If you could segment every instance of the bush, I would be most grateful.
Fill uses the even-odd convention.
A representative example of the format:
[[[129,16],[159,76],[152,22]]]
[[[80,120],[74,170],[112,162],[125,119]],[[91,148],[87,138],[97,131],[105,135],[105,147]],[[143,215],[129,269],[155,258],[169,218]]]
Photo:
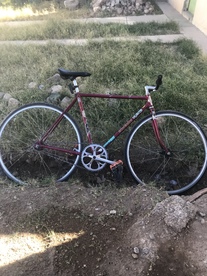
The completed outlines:
[[[158,92],[152,94],[154,104],[157,109],[172,109],[184,112],[198,120],[198,122],[205,124],[207,99],[206,95],[207,87],[207,67],[207,61],[195,51],[195,59],[191,53],[191,59],[187,59],[186,55],[181,52],[177,52],[177,48],[181,45],[180,41],[171,45],[167,45],[160,43],[155,43],[148,41],[143,43],[131,42],[119,42],[107,40],[102,43],[92,42],[84,46],[76,46],[62,45],[50,43],[45,46],[31,45],[22,47],[16,46],[5,46],[1,45],[0,49],[1,92],[9,92],[22,103],[28,103],[36,101],[45,101],[49,94],[37,89],[35,92],[27,89],[29,82],[34,81],[40,84],[45,84],[47,79],[56,73],[58,68],[62,67],[74,71],[87,71],[93,74],[89,78],[81,79],[81,83],[84,83],[84,92],[96,92],[125,94],[144,95],[144,85],[154,85],[158,74],[163,74],[163,83]],[[97,125],[100,125],[101,132],[101,122],[106,123],[107,127],[106,129],[111,133],[110,129],[116,128],[125,122],[125,118],[133,115],[142,106],[142,102],[124,100],[118,102],[98,99],[86,100],[86,109],[90,119],[89,124],[98,132]],[[107,118],[114,118],[110,124]],[[104,137],[107,133],[102,133]],[[70,94],[68,89],[66,93]],[[66,90],[66,83],[64,83]]]
[[[46,1],[44,0],[3,0],[1,1],[0,2],[0,6],[8,6],[19,7],[23,7],[25,5],[38,5]],[[49,0],[46,2],[53,2],[53,0]],[[56,2],[61,2],[57,0],[56,0]]]
[[[200,53],[200,51],[195,42],[191,40],[186,39],[182,39],[177,42],[177,51],[183,55],[188,59],[191,59],[196,57],[196,56],[198,57]]]

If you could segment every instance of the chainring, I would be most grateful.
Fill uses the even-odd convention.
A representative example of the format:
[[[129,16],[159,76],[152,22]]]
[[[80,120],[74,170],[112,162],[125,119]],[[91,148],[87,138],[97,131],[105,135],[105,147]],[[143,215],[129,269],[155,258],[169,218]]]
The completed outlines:
[[[96,144],[91,144],[87,146],[86,146],[82,152],[81,157],[81,161],[83,166],[88,170],[94,172],[101,170],[105,167],[106,163],[104,160],[98,160],[98,158],[106,159],[107,161],[108,157],[108,154],[105,148],[100,145]]]

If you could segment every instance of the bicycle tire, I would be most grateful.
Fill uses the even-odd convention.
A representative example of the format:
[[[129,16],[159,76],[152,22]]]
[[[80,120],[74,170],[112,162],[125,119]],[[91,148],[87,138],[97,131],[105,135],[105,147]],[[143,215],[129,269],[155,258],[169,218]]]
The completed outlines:
[[[157,120],[161,139],[170,151],[171,155],[167,156],[161,148],[156,140],[152,125],[149,123],[152,119],[151,115],[145,117],[134,126],[127,138],[125,148],[125,159],[127,166],[135,181],[143,184],[147,184],[151,183],[160,189],[163,189],[167,191],[169,195],[180,194],[186,191],[195,185],[202,177],[206,169],[207,163],[207,144],[205,135],[203,131],[197,123],[189,117],[179,112],[173,111],[161,111],[156,113],[155,117]]]
[[[7,176],[12,180],[20,184],[32,183],[38,185],[51,183],[51,179],[58,182],[66,180],[74,171],[80,160],[80,155],[71,155],[56,150],[44,149],[38,150],[34,148],[34,143],[39,140],[42,136],[55,121],[62,112],[60,108],[44,103],[35,103],[22,106],[7,116],[0,126],[0,145],[1,149],[0,156],[0,165]],[[82,138],[81,133],[74,119],[69,114],[65,114],[62,120],[55,130],[49,135],[46,141],[47,145],[59,147],[66,149],[74,149],[79,152],[81,152],[82,144]]]

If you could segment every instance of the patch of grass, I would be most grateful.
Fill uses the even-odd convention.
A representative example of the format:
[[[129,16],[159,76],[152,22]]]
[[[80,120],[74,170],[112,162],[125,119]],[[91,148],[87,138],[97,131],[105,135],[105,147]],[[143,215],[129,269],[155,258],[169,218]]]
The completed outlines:
[[[25,5],[22,7],[5,6],[5,7],[0,6],[0,22],[11,21],[22,21],[53,20],[59,20],[77,18],[81,18],[90,17],[90,4],[88,0],[81,0],[79,9],[75,10],[71,10],[65,9],[64,5],[64,1],[61,1],[58,5],[56,1],[47,1],[39,3],[39,1],[33,1],[33,3],[29,5]]]
[[[199,56],[200,52],[200,51],[195,42],[191,41],[191,43],[190,44],[188,39],[182,39],[178,41],[177,42],[177,51],[187,58],[188,59],[192,59]]]
[[[131,35],[148,35],[171,34],[180,33],[179,29],[179,25],[174,21],[170,21],[165,23],[160,23],[153,21],[155,22],[143,23],[137,23],[132,25],[128,25],[127,27],[128,31]]]
[[[91,1],[87,0],[80,0],[78,9],[72,10],[66,9],[64,5],[64,1],[58,1],[52,0],[54,1],[30,1],[29,0],[30,4],[23,3],[16,3],[15,7],[10,6],[6,5],[2,7],[0,2],[0,21],[23,20],[45,20],[52,19],[56,20],[61,19],[81,18],[92,17],[106,17],[117,16],[117,14],[112,11],[101,11],[94,14],[91,5]],[[154,7],[153,14],[162,14],[162,11],[157,4],[155,0],[149,0],[153,6]],[[143,13],[137,11],[135,15],[143,15]],[[130,15],[132,14],[126,14],[123,16]]]
[[[14,97],[18,99],[22,103],[26,103],[40,101],[45,101],[48,96],[47,90],[43,91],[38,89],[28,89],[28,84],[33,81],[39,84],[47,85],[47,79],[57,73],[57,69],[61,67],[74,71],[87,71],[92,73],[91,77],[80,80],[80,83],[84,84],[84,92],[96,92],[126,94],[144,95],[144,85],[154,85],[158,74],[163,74],[163,84],[158,92],[152,95],[156,109],[171,109],[181,111],[195,118],[200,123],[205,124],[207,99],[205,95],[207,88],[207,74],[203,73],[207,71],[207,60],[197,52],[188,59],[185,53],[176,51],[181,43],[181,40],[171,45],[167,45],[159,43],[153,43],[149,41],[143,43],[131,42],[118,42],[106,40],[102,43],[91,42],[85,46],[72,46],[60,45],[51,43],[45,46],[32,45],[23,47],[15,46],[0,46],[0,55],[1,91],[10,93]],[[85,107],[89,120],[89,124],[94,132],[94,140],[98,137],[101,139],[109,138],[115,130],[138,110],[142,106],[142,102],[125,100],[114,101],[99,99],[85,99]],[[186,47],[191,48],[195,47],[192,41],[185,41]],[[64,89],[64,93],[70,95],[66,82],[63,82]],[[77,110],[74,110],[74,117],[77,118]]]
[[[83,38],[88,39],[100,37],[108,37],[130,36],[132,35],[137,36],[144,35],[169,34],[179,33],[179,29],[178,24],[174,22],[160,23],[155,22],[145,23],[136,23],[132,25],[129,25],[117,23],[109,23],[105,24],[97,23],[85,23],[61,20],[61,21],[50,20],[42,22],[24,25],[20,24],[8,26],[0,25],[0,40],[33,40],[56,39],[78,39]]]

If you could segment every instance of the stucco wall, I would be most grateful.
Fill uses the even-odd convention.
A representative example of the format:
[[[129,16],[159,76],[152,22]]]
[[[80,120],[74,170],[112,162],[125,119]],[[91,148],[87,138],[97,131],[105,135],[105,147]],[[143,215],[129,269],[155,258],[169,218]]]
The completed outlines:
[[[177,10],[178,12],[182,13],[184,6],[184,4],[185,0],[168,0],[169,4]],[[205,1],[207,0],[203,0]]]
[[[192,18],[192,23],[206,35],[207,35],[207,0],[197,0],[196,6],[195,8],[194,15]],[[173,7],[180,13],[182,14],[186,7],[188,1],[186,0],[168,0],[168,3]]]
[[[196,5],[193,19],[192,23],[198,28],[205,34],[207,35],[207,0],[197,0],[197,4]]]

